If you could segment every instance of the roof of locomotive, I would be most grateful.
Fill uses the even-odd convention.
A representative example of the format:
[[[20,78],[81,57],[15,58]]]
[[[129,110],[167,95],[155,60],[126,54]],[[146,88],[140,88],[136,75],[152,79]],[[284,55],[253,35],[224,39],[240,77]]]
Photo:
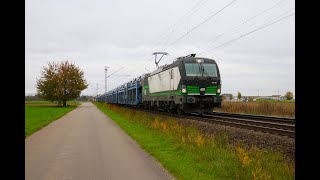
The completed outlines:
[[[200,59],[202,59],[204,63],[216,63],[216,61],[212,59],[199,57],[187,57],[185,58],[175,59],[173,63],[167,65],[161,66],[157,69],[153,71],[149,74],[148,74],[147,78],[149,76],[155,75],[153,74],[158,74],[158,73],[176,66],[182,63],[188,63],[195,62],[195,60]]]

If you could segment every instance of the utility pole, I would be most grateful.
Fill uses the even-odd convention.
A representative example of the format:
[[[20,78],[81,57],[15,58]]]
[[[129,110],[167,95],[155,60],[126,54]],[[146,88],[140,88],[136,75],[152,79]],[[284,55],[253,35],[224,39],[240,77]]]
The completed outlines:
[[[106,96],[107,92],[107,71],[109,67],[105,66],[105,100],[106,102],[106,98],[107,94]]]
[[[259,91],[261,90],[257,89],[258,95],[259,98]]]
[[[98,95],[99,84],[96,84],[97,88],[96,86],[96,93],[97,95],[95,96],[99,96]]]
[[[122,67],[108,76],[107,73],[107,71],[109,67],[105,66],[105,100],[106,100],[107,86],[107,78],[114,74],[123,68],[125,67]]]

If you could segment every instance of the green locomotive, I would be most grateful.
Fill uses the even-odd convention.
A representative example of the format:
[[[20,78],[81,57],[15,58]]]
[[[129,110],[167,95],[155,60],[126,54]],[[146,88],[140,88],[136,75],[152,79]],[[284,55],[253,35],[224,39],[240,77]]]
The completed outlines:
[[[197,57],[193,54],[190,55],[178,58],[171,64],[160,67],[156,70],[150,73],[142,75],[140,78],[141,82],[141,86],[140,90],[142,99],[142,106],[146,108],[163,110],[172,112],[183,113],[208,113],[212,112],[214,108],[221,108],[221,81],[219,69],[217,63],[212,59]]]

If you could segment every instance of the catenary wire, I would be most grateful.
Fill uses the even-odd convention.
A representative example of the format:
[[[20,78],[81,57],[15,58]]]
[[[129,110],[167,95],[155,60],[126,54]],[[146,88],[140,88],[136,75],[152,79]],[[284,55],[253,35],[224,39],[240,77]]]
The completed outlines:
[[[213,48],[201,54],[204,54],[209,52],[220,47],[230,44],[230,43],[235,41],[246,36],[255,32],[259,30],[263,29],[276,23],[290,17],[291,16],[295,14],[296,13],[293,13],[280,19],[273,22],[260,27],[253,30],[249,32],[239,36],[239,37],[233,39],[227,42]]]
[[[182,16],[176,23],[169,27],[167,31],[161,35],[160,36],[161,40],[160,38],[160,41],[157,41],[155,45],[148,50],[150,51],[159,43],[157,42],[161,42],[163,38],[161,38],[161,37],[169,32],[169,30],[179,23],[182,19],[186,16],[195,8],[204,0],[200,0],[196,5],[192,7],[189,11]],[[139,68],[140,70],[139,66],[140,67],[144,64],[153,59],[154,58],[148,58],[148,59],[134,68],[135,70],[130,74],[132,74],[138,70]],[[197,10],[201,8],[202,6],[201,7],[197,9]],[[205,4],[208,0],[204,3]],[[193,12],[192,16],[194,14]],[[164,39],[166,37],[165,35]],[[145,50],[147,50],[146,48]]]
[[[200,9],[210,0],[206,0],[202,5],[195,10],[192,14],[187,17],[188,19],[192,17],[190,16],[192,16]],[[171,36],[175,30],[172,30],[170,34],[168,34],[168,38],[164,44],[161,49],[164,49],[164,48],[167,44],[169,41]],[[184,21],[184,24],[181,25],[187,24],[185,23],[188,21]],[[164,50],[160,50],[162,51]]]
[[[267,12],[276,7],[287,0],[283,0],[270,7],[249,18],[241,23],[227,30],[216,37],[209,43],[208,42],[208,46],[204,49],[207,49],[222,36],[227,33],[233,31],[237,29],[241,26],[247,23],[263,14]],[[201,54],[205,51],[203,51],[199,54]]]
[[[168,46],[164,49],[164,50],[171,46],[180,40],[191,32],[193,31],[209,20],[215,16],[226,8],[238,0],[234,0],[228,4],[212,15],[210,16],[202,22],[200,23],[196,26],[190,30],[186,33],[181,36]]]

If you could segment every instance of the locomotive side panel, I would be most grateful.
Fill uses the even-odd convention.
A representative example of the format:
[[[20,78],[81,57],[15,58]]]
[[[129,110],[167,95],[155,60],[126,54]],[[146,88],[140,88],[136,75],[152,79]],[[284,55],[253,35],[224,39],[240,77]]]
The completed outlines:
[[[164,71],[148,77],[149,91],[151,93],[156,93],[160,92],[176,90],[178,86],[178,84],[173,82],[179,82],[180,80],[180,75],[178,67],[173,67],[175,68],[169,69]]]

